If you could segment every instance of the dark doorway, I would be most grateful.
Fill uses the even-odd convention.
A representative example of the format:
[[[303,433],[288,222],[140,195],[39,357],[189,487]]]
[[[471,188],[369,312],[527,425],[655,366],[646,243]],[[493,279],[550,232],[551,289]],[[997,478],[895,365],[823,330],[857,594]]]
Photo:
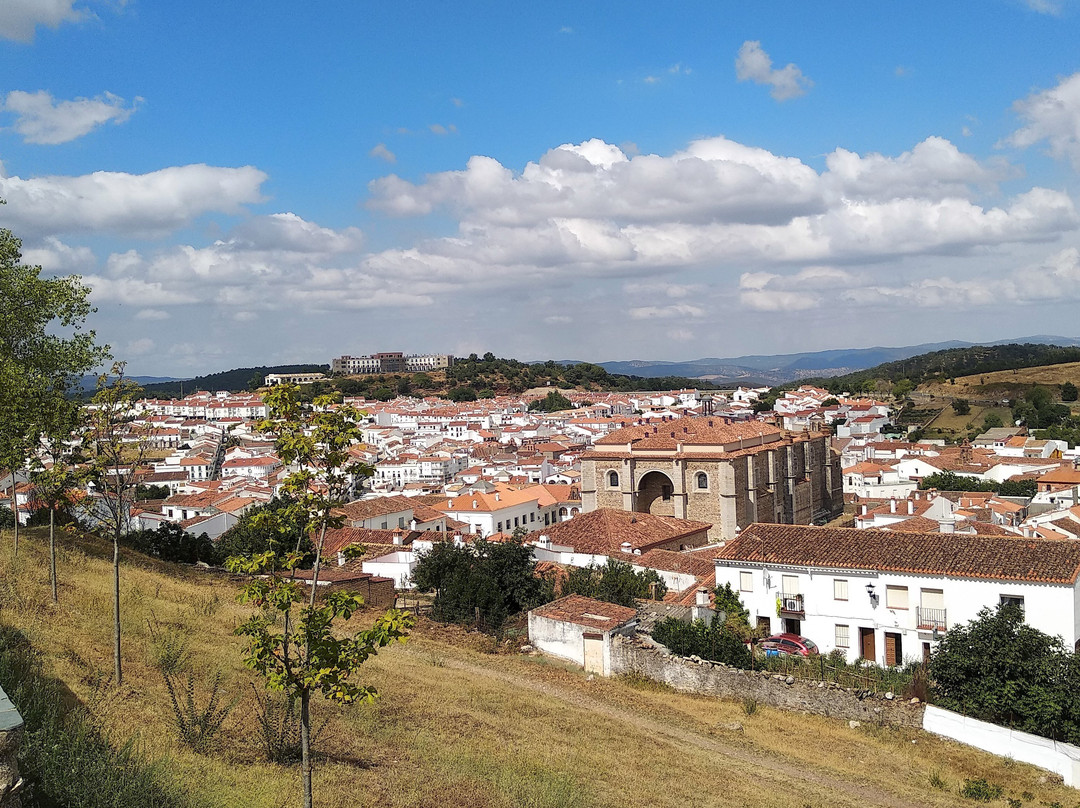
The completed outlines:
[[[885,632],[885,662],[886,666],[896,666],[902,663],[903,657],[901,636],[899,633]]]

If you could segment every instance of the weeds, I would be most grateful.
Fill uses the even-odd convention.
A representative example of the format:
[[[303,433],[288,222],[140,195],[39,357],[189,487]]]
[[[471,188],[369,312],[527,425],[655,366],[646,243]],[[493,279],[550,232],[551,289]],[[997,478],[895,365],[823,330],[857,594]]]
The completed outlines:
[[[151,638],[150,648],[151,664],[161,673],[166,676],[172,676],[180,672],[186,665],[188,655],[187,650],[187,641],[180,632],[174,629],[165,628],[152,616],[147,621],[148,630]]]
[[[301,759],[301,747],[299,713],[296,700],[281,696],[275,697],[271,692],[261,695],[257,687],[252,683],[256,701],[256,718],[260,732],[260,739],[269,762],[284,764],[293,763]]]
[[[759,705],[757,700],[753,697],[747,696],[742,700],[742,704],[744,712],[747,716],[753,716],[757,711]]]
[[[209,697],[205,705],[201,707],[195,701],[195,676],[190,670],[187,674],[186,685],[180,693],[172,675],[162,672],[163,677],[170,699],[179,740],[195,752],[204,753],[213,749],[217,735],[236,702],[235,700],[225,705],[219,703],[220,687],[223,676],[218,672],[212,677],[209,687]]]
[[[960,789],[961,796],[970,799],[981,802],[990,802],[1000,798],[1003,793],[1003,789],[1000,785],[989,783],[985,778],[977,778],[975,779],[966,779]]]
[[[935,769],[930,772],[928,777],[929,783],[932,787],[938,790],[945,791],[949,790],[949,785],[940,772]]]
[[[26,805],[77,805],[86,808],[109,808],[122,805],[126,808],[181,808],[190,804],[169,779],[161,763],[148,761],[132,740],[118,748],[112,748],[93,724],[86,709],[73,705],[73,698],[60,682],[44,675],[39,656],[22,634],[10,628],[0,627],[0,681],[20,712],[25,724],[23,740],[19,750],[19,767],[31,786],[35,802],[25,801]]]

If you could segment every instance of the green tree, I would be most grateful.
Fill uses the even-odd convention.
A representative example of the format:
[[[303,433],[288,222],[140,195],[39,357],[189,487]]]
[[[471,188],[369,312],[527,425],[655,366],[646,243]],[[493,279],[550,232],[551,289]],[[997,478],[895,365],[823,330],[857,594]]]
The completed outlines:
[[[538,399],[531,402],[528,407],[530,411],[557,412],[572,409],[573,405],[569,399],[556,390],[550,390],[543,399]]]
[[[1009,604],[980,611],[977,618],[966,625],[951,626],[930,660],[930,678],[933,683],[932,700],[937,705],[975,718],[1050,737],[1064,739],[1073,735],[1077,716],[1065,714],[1063,701],[1069,657],[1059,638],[1051,637],[1026,624],[1022,606]]]
[[[469,402],[478,400],[478,395],[475,389],[471,386],[467,386],[455,387],[448,392],[447,397],[450,401],[457,402]]]
[[[970,402],[966,399],[958,398],[953,400],[951,405],[953,410],[956,415],[963,416],[970,414]]]
[[[211,564],[218,563],[221,556],[214,544],[205,532],[197,536],[183,529],[178,523],[164,522],[155,529],[134,531],[124,535],[124,543],[133,549],[151,557],[170,562],[194,564],[200,562]]]
[[[302,556],[298,568],[310,568],[314,561],[314,546],[307,530],[306,515],[298,510],[293,499],[288,496],[276,497],[266,504],[251,508],[241,516],[238,522],[223,533],[215,543],[221,559],[236,556],[252,556],[271,551],[280,556],[292,548]],[[277,514],[272,518],[266,518],[261,515],[268,512]]]
[[[302,559],[298,542],[292,551],[280,554],[272,550],[251,557],[233,556],[225,564],[232,571],[253,576],[241,591],[240,600],[258,607],[260,611],[235,630],[249,641],[244,663],[264,677],[268,686],[300,704],[303,799],[305,808],[313,806],[310,703],[313,693],[340,703],[369,702],[377,696],[375,689],[352,681],[362,664],[381,648],[406,638],[413,619],[392,608],[377,619],[372,627],[342,639],[334,634],[334,622],[348,619],[364,602],[355,594],[332,590],[318,606],[316,600],[326,530],[341,526],[344,518],[334,511],[346,502],[360,480],[373,474],[371,466],[354,459],[348,449],[362,438],[359,422],[361,413],[329,396],[322,396],[305,406],[295,385],[280,385],[265,398],[271,415],[255,426],[261,433],[275,437],[276,450],[285,464],[299,470],[287,475],[281,489],[292,501],[288,506],[259,513],[256,524],[284,536],[297,522],[304,525],[303,535],[315,535],[315,557],[307,596],[294,573]]]
[[[911,379],[903,378],[898,381],[893,385],[892,394],[897,399],[904,399],[913,391],[915,386]]]
[[[561,595],[576,594],[633,608],[638,599],[662,600],[667,591],[666,584],[655,570],[634,571],[630,564],[610,558],[604,566],[576,567],[570,570],[560,590]]]
[[[47,464],[38,459],[30,478],[33,488],[33,498],[48,511],[50,574],[51,595],[54,603],[58,603],[58,582],[56,556],[56,532],[57,511],[69,509],[75,502],[75,497],[79,490],[79,479],[74,467],[68,462],[69,458],[59,453],[52,456]],[[52,444],[58,447],[63,444]]]
[[[984,417],[983,426],[983,431],[987,431],[994,428],[1001,428],[1004,424],[1002,418],[996,412],[990,412]]]
[[[439,542],[418,560],[413,573],[413,581],[419,591],[435,593],[432,616],[443,622],[473,623],[478,616],[485,627],[498,631],[507,618],[535,607],[552,598],[551,583],[535,577],[535,564],[530,547],[517,541],[494,542],[478,539],[470,546],[460,546],[448,541]]]
[[[132,423],[140,388],[125,377],[125,363],[114,363],[110,376],[101,375],[91,406],[87,408],[81,446],[88,459],[83,474],[93,494],[84,500],[84,517],[91,528],[102,532],[113,541],[114,671],[115,684],[122,684],[120,600],[120,549],[123,536],[131,529],[131,511],[148,445],[145,429],[133,428]]]
[[[1064,402],[1073,402],[1078,400],[1078,393],[1080,393],[1076,385],[1068,381],[1061,386],[1061,400]]]
[[[89,289],[78,276],[43,278],[41,266],[29,266],[22,263],[21,242],[10,230],[0,229],[0,332],[0,413],[0,465],[9,469],[13,488],[16,470],[22,469],[39,446],[40,437],[56,427],[57,418],[66,418],[69,411],[68,395],[79,381],[105,358],[108,349],[97,345],[95,332],[85,329],[86,319],[93,310],[89,302]],[[15,538],[16,553],[18,545],[18,525],[16,521]]]

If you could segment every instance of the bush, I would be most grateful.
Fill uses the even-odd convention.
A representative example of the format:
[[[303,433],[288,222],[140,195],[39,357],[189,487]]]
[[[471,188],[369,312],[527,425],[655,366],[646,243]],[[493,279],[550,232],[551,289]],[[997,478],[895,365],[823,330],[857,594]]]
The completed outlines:
[[[951,405],[956,415],[961,416],[968,415],[970,412],[970,402],[966,399],[959,398],[954,400]]]
[[[977,778],[975,779],[966,779],[960,790],[961,795],[969,799],[982,802],[990,802],[1000,798],[1003,793],[1003,788],[999,785],[990,783],[983,778]]]
[[[576,594],[628,607],[634,607],[636,600],[649,598],[657,600],[662,600],[667,591],[666,585],[655,570],[644,570],[636,573],[629,564],[610,558],[603,567],[578,567],[571,570],[561,588],[560,595]]]
[[[162,522],[157,529],[136,531],[123,535],[122,543],[148,556],[171,562],[220,564],[223,558],[205,532],[197,536],[187,532],[176,523]]]
[[[206,753],[212,751],[215,745],[217,735],[236,702],[234,701],[223,705],[219,703],[220,689],[222,677],[220,673],[214,674],[209,683],[209,695],[205,704],[201,707],[197,704],[195,696],[195,675],[189,671],[186,678],[186,684],[182,691],[170,675],[163,672],[162,675],[169,695],[179,741],[197,753]]]
[[[10,628],[0,627],[0,683],[19,711],[26,726],[19,752],[19,767],[30,785],[33,797],[24,800],[24,806],[78,806],[82,808],[181,808],[192,804],[169,778],[160,762],[151,762],[138,752],[132,741],[114,750],[94,726],[91,716],[56,679],[45,676],[39,656],[22,634]]]
[[[531,548],[519,542],[490,542],[478,538],[471,546],[459,546],[447,541],[437,543],[432,550],[419,559],[413,573],[413,579],[418,591],[435,591],[432,616],[442,622],[479,623],[482,627],[497,631],[508,618],[551,600],[554,585],[534,575],[535,565]]]
[[[675,618],[669,617],[658,623],[653,631],[653,638],[671,650],[673,654],[686,657],[691,655],[744,669],[751,668],[751,658],[749,650],[742,639],[726,625],[714,620],[711,625],[706,626],[703,620],[696,620],[691,623],[685,623]]]

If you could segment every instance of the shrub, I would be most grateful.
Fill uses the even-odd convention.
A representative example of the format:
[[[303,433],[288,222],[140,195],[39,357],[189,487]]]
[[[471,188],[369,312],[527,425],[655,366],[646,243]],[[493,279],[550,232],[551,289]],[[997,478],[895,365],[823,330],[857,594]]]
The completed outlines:
[[[560,595],[575,594],[633,608],[636,600],[648,598],[662,600],[667,591],[666,585],[655,570],[644,570],[636,573],[629,564],[610,558],[603,567],[576,567],[570,571],[560,590]]]
[[[978,778],[974,779],[966,779],[963,784],[960,790],[961,795],[969,799],[981,802],[990,802],[1000,798],[1003,793],[1003,788],[999,785],[990,783],[983,778]]]
[[[214,747],[218,733],[235,704],[235,700],[227,704],[220,704],[219,699],[222,676],[219,672],[211,678],[209,685],[209,696],[203,707],[197,704],[195,696],[195,675],[189,670],[186,679],[186,684],[181,692],[171,675],[162,673],[169,696],[179,740],[195,752],[204,753],[211,751]]]
[[[10,628],[0,627],[0,682],[22,716],[25,726],[19,757],[20,771],[30,784],[37,804],[89,808],[183,808],[191,804],[167,775],[161,763],[148,760],[131,741],[114,749],[95,727],[91,716],[84,707],[72,705],[72,697],[60,682],[44,674],[39,656],[22,634]]]

